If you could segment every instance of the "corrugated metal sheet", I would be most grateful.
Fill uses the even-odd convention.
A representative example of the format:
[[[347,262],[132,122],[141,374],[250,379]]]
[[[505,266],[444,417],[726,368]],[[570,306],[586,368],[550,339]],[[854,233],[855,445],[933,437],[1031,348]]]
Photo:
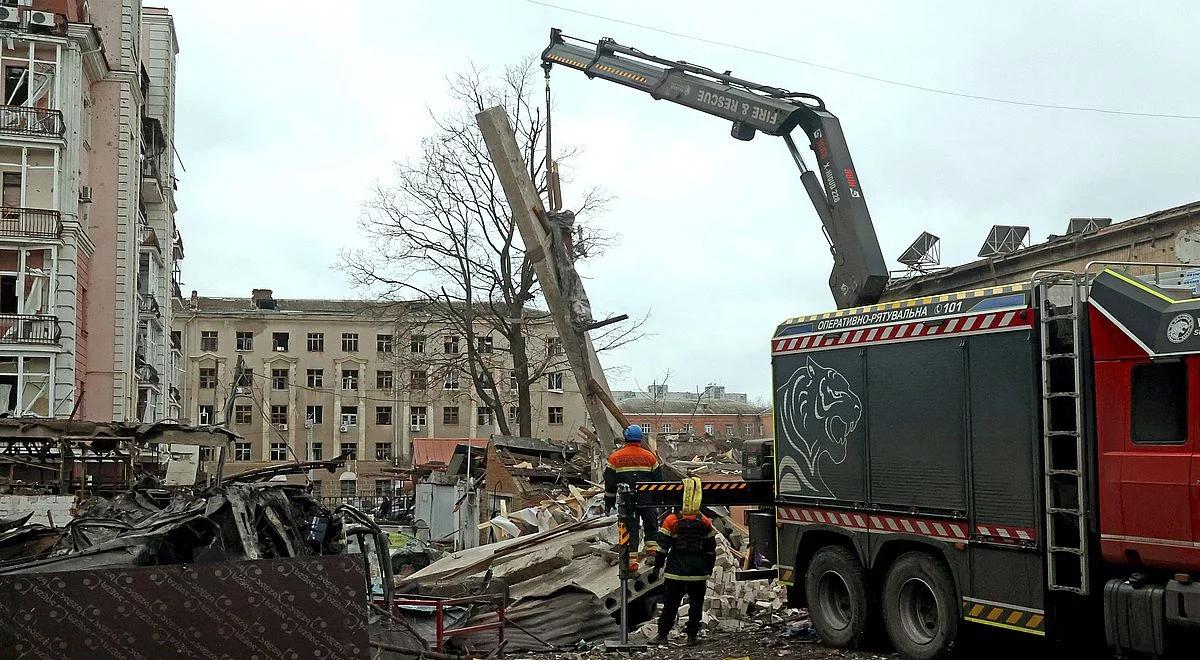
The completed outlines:
[[[484,448],[488,446],[489,440],[478,438],[471,439],[465,438],[413,438],[413,465],[417,466],[438,463],[442,465],[447,465],[453,455],[455,447],[461,444]]]

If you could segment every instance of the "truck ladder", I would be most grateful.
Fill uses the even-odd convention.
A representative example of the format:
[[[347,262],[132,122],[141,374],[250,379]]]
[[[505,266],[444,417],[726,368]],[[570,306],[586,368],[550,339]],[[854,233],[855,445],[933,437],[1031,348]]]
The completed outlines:
[[[1047,575],[1048,589],[1086,595],[1089,591],[1087,527],[1088,493],[1085,472],[1083,377],[1081,326],[1083,283],[1078,275],[1054,273],[1034,278],[1035,301],[1039,314],[1043,451],[1044,463]]]

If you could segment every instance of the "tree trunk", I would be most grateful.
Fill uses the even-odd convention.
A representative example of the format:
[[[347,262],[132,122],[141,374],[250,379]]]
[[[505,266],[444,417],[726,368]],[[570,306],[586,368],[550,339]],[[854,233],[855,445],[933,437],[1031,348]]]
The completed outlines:
[[[519,433],[521,437],[532,437],[532,414],[527,345],[523,326],[519,324],[513,324],[514,332],[509,339],[513,362],[513,369],[516,374],[516,380],[518,395],[518,404]]]

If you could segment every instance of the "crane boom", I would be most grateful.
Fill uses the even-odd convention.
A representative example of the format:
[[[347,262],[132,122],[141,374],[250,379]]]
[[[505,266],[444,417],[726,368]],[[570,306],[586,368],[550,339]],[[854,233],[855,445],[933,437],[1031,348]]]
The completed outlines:
[[[584,72],[590,78],[599,78],[644,92],[653,98],[667,100],[732,122],[731,136],[743,141],[752,139],[756,132],[783,137],[801,173],[801,180],[819,216],[835,260],[829,283],[839,309],[877,303],[890,277],[839,121],[817,96],[761,85],[691,63],[660,59],[606,38],[594,44],[565,36],[559,29],[552,29],[550,44],[541,55],[545,67],[557,64]],[[790,136],[798,125],[804,132],[816,157],[817,173],[808,168]]]

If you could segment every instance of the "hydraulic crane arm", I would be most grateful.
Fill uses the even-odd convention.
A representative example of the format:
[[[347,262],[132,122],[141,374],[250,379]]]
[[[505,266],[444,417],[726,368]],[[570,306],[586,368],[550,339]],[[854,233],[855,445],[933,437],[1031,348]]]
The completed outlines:
[[[731,136],[740,140],[751,140],[756,132],[783,137],[800,171],[802,181],[822,223],[834,257],[830,286],[839,309],[878,302],[889,275],[838,118],[827,111],[822,100],[815,96],[762,85],[685,62],[664,60],[604,38],[594,44],[570,38],[553,28],[550,44],[541,55],[544,67],[557,64],[581,71],[591,78],[602,78],[732,122]],[[791,131],[798,126],[803,129],[815,154],[818,174],[808,168],[791,138]]]

